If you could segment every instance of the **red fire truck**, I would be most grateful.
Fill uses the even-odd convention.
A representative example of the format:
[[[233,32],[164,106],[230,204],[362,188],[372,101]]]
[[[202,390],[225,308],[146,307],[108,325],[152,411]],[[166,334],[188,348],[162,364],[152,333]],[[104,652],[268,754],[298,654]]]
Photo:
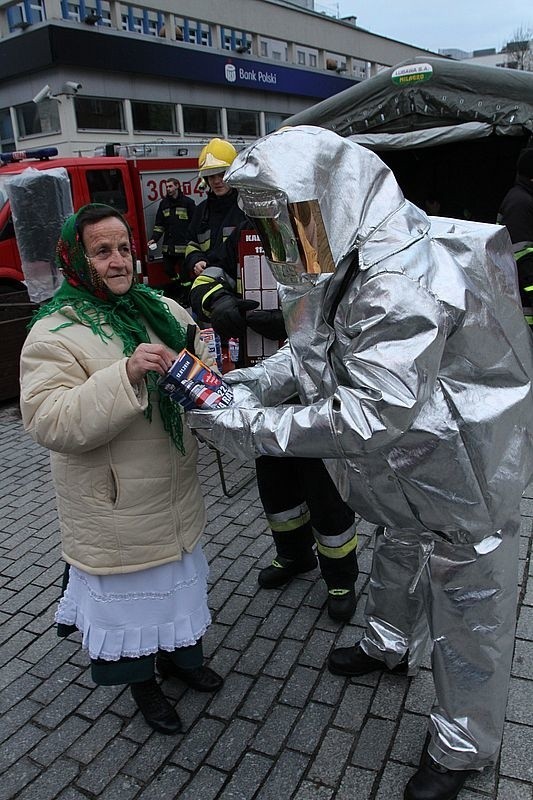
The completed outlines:
[[[138,266],[146,282],[155,287],[163,287],[167,280],[163,270],[160,250],[149,251],[146,244],[151,235],[157,208],[164,193],[165,179],[170,176],[179,178],[184,193],[198,202],[205,196],[197,171],[197,159],[203,144],[171,145],[157,143],[125,146],[108,145],[101,148],[101,153],[92,157],[78,157],[58,158],[55,148],[0,154],[0,334],[2,342],[0,357],[0,401],[18,396],[18,363],[21,346],[26,334],[26,326],[34,307],[30,302],[23,283],[24,279],[6,187],[8,179],[28,168],[43,170],[62,167],[68,174],[74,210],[91,201],[109,204],[124,214],[132,229],[137,248]]]

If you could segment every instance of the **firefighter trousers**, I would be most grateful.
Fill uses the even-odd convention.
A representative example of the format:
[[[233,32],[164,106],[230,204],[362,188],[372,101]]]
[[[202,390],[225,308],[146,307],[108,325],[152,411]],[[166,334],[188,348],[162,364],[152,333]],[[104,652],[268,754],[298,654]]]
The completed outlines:
[[[355,514],[342,500],[321,459],[305,458],[282,458],[263,456],[256,460],[256,473],[260,497],[274,540],[278,558],[299,561],[312,553],[315,542],[322,575],[329,589],[352,589],[358,576],[358,568],[356,551],[357,541]]]

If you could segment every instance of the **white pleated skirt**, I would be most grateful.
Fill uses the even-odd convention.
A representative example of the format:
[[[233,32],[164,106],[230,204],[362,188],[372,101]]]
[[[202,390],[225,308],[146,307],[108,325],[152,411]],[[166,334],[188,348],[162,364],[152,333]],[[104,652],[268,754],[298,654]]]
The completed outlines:
[[[71,566],[67,588],[59,603],[55,618],[56,622],[76,626],[83,636],[82,646],[87,649],[91,658],[115,661],[123,657],[138,657],[152,654],[160,650],[172,651],[180,647],[194,645],[204,634],[211,621],[207,603],[207,587],[208,565],[200,545],[197,545],[191,554],[185,553],[180,561],[126,574],[93,575]]]

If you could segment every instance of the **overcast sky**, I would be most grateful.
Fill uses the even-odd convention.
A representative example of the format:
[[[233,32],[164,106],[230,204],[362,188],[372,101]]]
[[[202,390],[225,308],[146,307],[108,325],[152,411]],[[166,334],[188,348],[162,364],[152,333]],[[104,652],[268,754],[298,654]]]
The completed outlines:
[[[338,5],[340,16],[356,15],[358,25],[375,33],[435,51],[445,48],[458,48],[468,51],[494,47],[498,50],[521,28],[533,29],[533,5],[527,0],[441,0],[437,4],[423,0],[340,0],[336,2],[317,0],[317,6],[321,4],[334,8]]]

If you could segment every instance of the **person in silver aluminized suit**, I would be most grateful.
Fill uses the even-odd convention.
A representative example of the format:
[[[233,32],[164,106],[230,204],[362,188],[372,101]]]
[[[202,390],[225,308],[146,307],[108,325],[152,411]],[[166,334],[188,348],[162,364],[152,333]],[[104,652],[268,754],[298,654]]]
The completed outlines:
[[[234,456],[322,457],[343,498],[366,519],[379,524],[366,611],[367,631],[357,646],[332,651],[329,670],[341,675],[358,675],[380,669],[415,674],[430,639],[436,696],[420,766],[404,791],[408,800],[453,800],[471,772],[495,763],[501,742],[514,639],[518,555],[519,501],[533,468],[533,362],[530,335],[520,309],[515,267],[507,232],[498,226],[431,217],[404,199],[391,171],[372,153],[326,130],[302,126],[284,129],[262,139],[238,155],[224,178],[238,190],[244,212],[255,221],[269,262],[278,282],[289,343],[260,365],[232,373],[235,406],[222,411],[190,413],[189,423],[199,436]],[[301,405],[277,405],[297,392]]]

